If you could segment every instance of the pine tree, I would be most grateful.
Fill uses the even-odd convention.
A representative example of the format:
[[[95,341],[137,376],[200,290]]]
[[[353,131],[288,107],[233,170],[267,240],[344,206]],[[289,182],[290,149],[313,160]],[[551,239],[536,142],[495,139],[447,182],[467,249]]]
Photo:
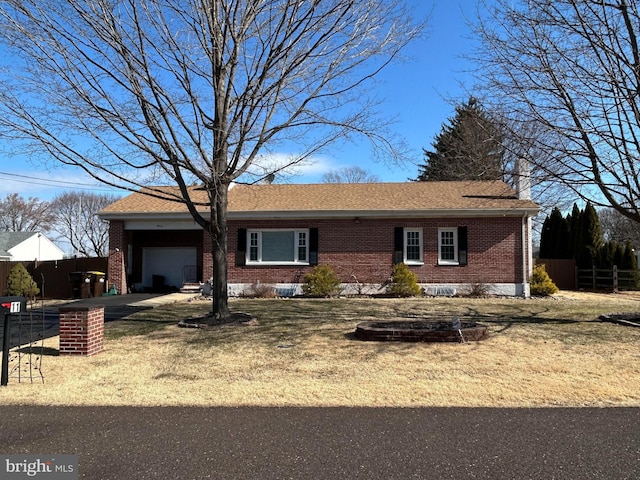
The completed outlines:
[[[420,171],[416,181],[481,180],[493,180],[502,179],[504,149],[502,145],[503,136],[496,124],[492,121],[476,99],[472,97],[467,102],[455,108],[455,117],[448,119],[448,124],[443,124],[442,130],[436,137],[432,145],[434,150],[430,151],[423,149],[425,160],[425,164],[419,167]]]
[[[630,276],[628,280],[628,287],[636,289],[640,284],[640,276],[638,273],[638,265],[634,250],[631,242],[627,241],[625,245],[622,263],[621,264],[621,269],[626,270],[632,270],[633,272]]]
[[[542,227],[540,243],[540,257],[550,259],[559,259],[570,258],[569,240],[570,234],[568,221],[562,215],[557,206],[545,220]]]
[[[22,263],[17,263],[11,270],[7,279],[7,294],[11,296],[22,296],[28,299],[32,299],[36,297],[40,291],[37,285]]]
[[[575,257],[577,265],[581,268],[589,268],[597,264],[598,254],[603,244],[602,235],[596,210],[590,202],[588,202],[583,213],[579,227],[579,248]]]
[[[568,254],[569,258],[577,258],[578,252],[580,248],[580,233],[583,213],[574,202],[572,211],[567,220],[569,227],[569,240],[568,244],[569,250]]]
[[[609,269],[615,264],[615,260],[618,246],[616,242],[610,242],[605,243],[599,251],[597,263],[598,267],[603,268]]]
[[[631,242],[627,241],[625,245],[622,263],[621,264],[621,268],[627,270],[637,270],[638,268],[637,260]]]

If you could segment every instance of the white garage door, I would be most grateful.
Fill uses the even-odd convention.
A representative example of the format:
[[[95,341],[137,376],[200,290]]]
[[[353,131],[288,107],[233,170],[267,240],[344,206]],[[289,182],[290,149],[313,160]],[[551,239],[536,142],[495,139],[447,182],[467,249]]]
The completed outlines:
[[[183,284],[183,275],[192,276],[197,262],[197,249],[192,247],[176,248],[150,248],[143,248],[143,287],[153,287],[153,275],[160,275],[164,277],[164,285],[180,288]],[[189,278],[185,278],[186,281],[194,281],[195,279]]]

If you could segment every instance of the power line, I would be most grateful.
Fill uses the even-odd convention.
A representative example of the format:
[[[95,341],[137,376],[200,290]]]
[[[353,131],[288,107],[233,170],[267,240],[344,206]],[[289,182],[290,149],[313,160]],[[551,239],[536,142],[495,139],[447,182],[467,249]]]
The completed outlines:
[[[52,187],[66,187],[79,190],[100,191],[119,191],[119,189],[99,184],[89,185],[82,185],[76,182],[72,182],[61,180],[48,179],[37,177],[4,172],[0,172],[0,178],[7,179],[19,179],[21,182],[34,185],[38,185]]]

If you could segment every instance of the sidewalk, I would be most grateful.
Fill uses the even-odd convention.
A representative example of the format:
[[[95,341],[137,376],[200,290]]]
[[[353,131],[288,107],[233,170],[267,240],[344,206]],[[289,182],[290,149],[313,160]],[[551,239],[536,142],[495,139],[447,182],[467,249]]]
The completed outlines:
[[[84,299],[70,300],[62,305],[64,306],[75,305],[89,306],[92,305],[103,305],[107,309],[117,307],[154,308],[161,305],[174,303],[184,301],[199,296],[199,294],[187,293],[172,293],[168,294],[146,293],[134,293],[123,295],[109,295]]]

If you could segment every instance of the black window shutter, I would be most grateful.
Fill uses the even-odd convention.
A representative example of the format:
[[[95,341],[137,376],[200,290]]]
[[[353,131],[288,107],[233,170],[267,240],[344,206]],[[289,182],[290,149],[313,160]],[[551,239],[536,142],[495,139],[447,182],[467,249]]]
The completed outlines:
[[[393,261],[394,265],[396,264],[403,263],[404,259],[404,231],[403,227],[394,227],[394,250]]]
[[[309,263],[314,266],[318,264],[318,228],[310,228],[309,233]]]
[[[458,226],[458,259],[459,265],[468,265],[468,241],[467,226]]]
[[[243,228],[239,228],[237,232],[237,238],[236,261],[236,266],[244,266],[246,263],[247,236],[247,229]]]

